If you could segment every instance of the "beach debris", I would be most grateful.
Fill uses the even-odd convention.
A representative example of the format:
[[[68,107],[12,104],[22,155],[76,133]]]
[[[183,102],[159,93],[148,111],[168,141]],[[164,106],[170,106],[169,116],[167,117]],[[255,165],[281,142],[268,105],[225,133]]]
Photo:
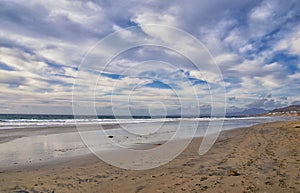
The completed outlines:
[[[273,185],[273,182],[269,181],[266,181],[265,184],[268,185]]]
[[[240,174],[235,170],[230,170],[228,173],[229,176],[239,176]]]
[[[108,138],[113,138],[115,136],[109,135]]]
[[[203,186],[202,185],[201,190],[203,190],[203,191],[208,189],[208,186]]]
[[[204,181],[208,179],[208,177],[201,177],[200,181]]]
[[[138,186],[136,190],[136,193],[140,192],[141,190],[145,188],[145,186]]]

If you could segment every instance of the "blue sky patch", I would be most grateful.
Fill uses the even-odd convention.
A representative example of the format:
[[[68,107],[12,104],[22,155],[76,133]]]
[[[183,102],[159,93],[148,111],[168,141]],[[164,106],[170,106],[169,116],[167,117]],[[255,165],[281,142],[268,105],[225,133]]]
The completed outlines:
[[[124,76],[125,75],[116,74],[102,73],[99,74],[102,76],[107,77],[115,80],[119,80],[123,78]]]
[[[14,71],[14,68],[11,67],[5,64],[0,62],[0,69],[8,71]]]
[[[188,79],[192,84],[193,85],[206,84],[207,84],[207,82],[203,80],[195,78],[190,78],[192,77],[188,78]]]
[[[160,81],[154,81],[150,83],[143,85],[146,87],[154,88],[163,89],[172,89],[170,85],[169,87],[169,85],[164,83]]]
[[[282,52],[277,52],[270,58],[269,58],[265,61],[268,65],[269,64],[276,62],[285,65],[288,70],[289,73],[294,73],[299,70],[297,66],[300,62],[300,60],[299,56],[291,54],[290,54],[286,51],[280,51]]]

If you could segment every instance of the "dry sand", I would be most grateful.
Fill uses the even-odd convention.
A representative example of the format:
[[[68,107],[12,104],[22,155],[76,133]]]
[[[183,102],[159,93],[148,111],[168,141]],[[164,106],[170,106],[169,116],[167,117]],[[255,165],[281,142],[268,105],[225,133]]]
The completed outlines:
[[[132,192],[211,192],[215,193],[222,192],[266,192],[275,193],[300,192],[300,121],[294,121],[292,122],[281,122],[262,124],[244,129],[240,129],[224,132],[218,141],[208,153],[203,156],[198,155],[198,150],[201,139],[194,139],[187,149],[179,156],[169,163],[154,169],[142,171],[138,171],[126,170],[114,167],[107,164],[92,155],[75,158],[61,162],[56,162],[24,168],[9,169],[0,171],[0,192],[83,192],[87,193],[92,192],[121,192],[123,193]]]

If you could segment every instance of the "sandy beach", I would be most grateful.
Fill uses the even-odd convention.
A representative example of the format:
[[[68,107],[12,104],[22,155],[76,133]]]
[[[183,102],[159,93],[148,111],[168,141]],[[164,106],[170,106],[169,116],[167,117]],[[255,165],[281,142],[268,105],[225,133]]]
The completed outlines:
[[[296,193],[300,192],[300,148],[299,144],[300,136],[300,121],[291,121],[289,122],[278,122],[261,124],[244,129],[239,129],[223,132],[217,142],[209,152],[202,156],[197,154],[201,138],[196,138],[181,155],[167,164],[154,169],[142,171],[125,170],[108,165],[93,155],[89,155],[76,157],[70,160],[58,161],[45,164],[40,164],[28,167],[19,167],[0,170],[0,192],[121,192],[240,192],[291,192]]]

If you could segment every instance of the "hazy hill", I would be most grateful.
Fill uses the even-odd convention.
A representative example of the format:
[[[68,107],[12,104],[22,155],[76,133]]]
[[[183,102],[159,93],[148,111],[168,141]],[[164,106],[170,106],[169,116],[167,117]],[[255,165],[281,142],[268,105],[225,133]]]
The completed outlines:
[[[240,112],[235,112],[227,113],[226,116],[231,117],[238,117],[251,116],[260,114],[267,113],[268,111],[264,109],[260,108],[251,108],[249,109],[245,109],[244,111]]]
[[[276,115],[274,116],[283,116],[281,115],[290,116],[300,116],[300,105],[292,105],[287,107],[275,109],[265,114],[267,115],[272,116]]]

